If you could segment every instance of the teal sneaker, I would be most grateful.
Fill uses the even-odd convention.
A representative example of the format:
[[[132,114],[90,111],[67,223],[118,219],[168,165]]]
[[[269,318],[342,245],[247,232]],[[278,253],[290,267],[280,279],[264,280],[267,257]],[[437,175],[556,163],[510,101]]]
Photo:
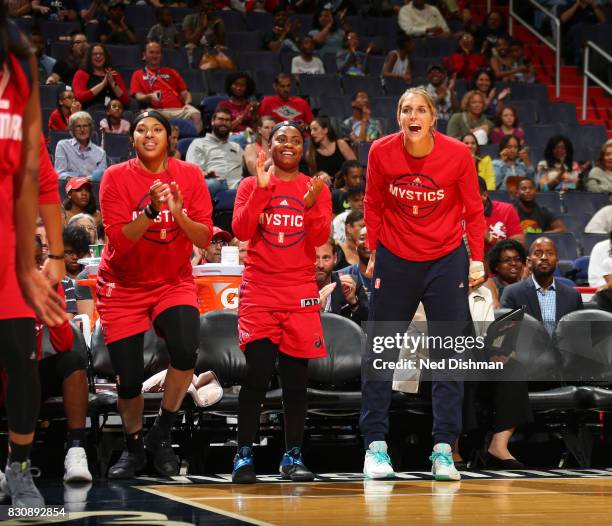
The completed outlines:
[[[383,479],[392,477],[395,475],[390,458],[387,452],[387,445],[385,441],[375,441],[370,443],[369,447],[365,454],[363,473],[367,479]]]
[[[452,454],[451,445],[444,443],[439,443],[434,446],[432,454],[429,458],[432,462],[432,473],[435,479],[439,481],[456,481],[461,480],[460,474],[455,467],[452,458]]]

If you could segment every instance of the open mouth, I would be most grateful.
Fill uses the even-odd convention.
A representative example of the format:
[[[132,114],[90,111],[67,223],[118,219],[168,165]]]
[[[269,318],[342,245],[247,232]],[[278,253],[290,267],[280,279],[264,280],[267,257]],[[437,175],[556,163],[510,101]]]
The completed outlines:
[[[422,129],[420,125],[416,124],[410,124],[408,128],[411,133],[419,133],[421,130]]]
[[[151,151],[155,149],[157,145],[157,143],[150,141],[148,141],[144,143],[144,148],[145,150],[149,150]]]

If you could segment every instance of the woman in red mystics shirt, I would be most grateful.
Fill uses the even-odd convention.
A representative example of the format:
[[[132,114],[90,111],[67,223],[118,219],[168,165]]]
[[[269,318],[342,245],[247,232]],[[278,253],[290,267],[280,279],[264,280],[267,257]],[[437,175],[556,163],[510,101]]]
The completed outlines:
[[[235,457],[232,478],[235,483],[256,483],[252,447],[259,426],[261,406],[278,357],[283,393],[286,451],[280,465],[280,473],[286,478],[295,481],[313,480],[314,476],[302,463],[301,450],[306,412],[306,394],[308,359],[324,357],[326,353],[320,317],[318,290],[314,273],[315,247],[324,243],[330,235],[331,209],[331,194],[322,179],[309,177],[299,172],[299,163],[303,153],[303,135],[298,125],[292,122],[281,122],[273,128],[270,137],[270,148],[273,165],[267,172],[263,169],[267,156],[261,151],[257,161],[257,175],[244,180],[239,187],[235,203],[232,227],[237,239],[249,242],[239,300],[239,341],[247,361],[247,373],[239,394],[238,433],[238,451]]]
[[[392,391],[392,373],[383,368],[387,361],[396,362],[398,347],[372,346],[386,336],[403,335],[420,302],[424,305],[431,336],[459,336],[469,320],[468,289],[484,282],[483,250],[485,225],[475,166],[466,145],[435,131],[436,113],[434,102],[423,88],[410,88],[402,95],[398,104],[397,115],[400,131],[375,141],[369,153],[366,192],[364,202],[367,242],[371,252],[367,273],[373,274],[368,323],[369,352],[363,356],[362,377],[362,408],[360,423],[366,449],[364,473],[368,478],[384,478],[394,475],[384,438],[388,430],[388,413]],[[448,374],[444,382],[435,374],[432,382],[433,437],[432,470],[436,480],[458,480],[460,476],[452,461],[451,448],[460,433],[464,381]],[[429,347],[431,359],[458,358],[452,349],[446,350]],[[463,219],[472,259],[470,264],[463,238]]]
[[[199,340],[199,313],[190,257],[194,245],[204,249],[208,244],[212,227],[211,219],[212,207],[210,197],[198,167],[168,156],[171,127],[167,119],[156,111],[144,111],[133,121],[130,133],[137,157],[107,169],[103,177],[100,192],[100,201],[107,242],[98,271],[97,306],[105,339],[117,379],[118,407],[124,426],[126,449],[108,474],[109,478],[131,478],[146,465],[145,446],[153,456],[153,463],[158,472],[166,476],[177,475],[179,468],[178,460],[171,447],[170,436],[171,428],[192,377]],[[144,370],[143,356],[144,334],[152,324],[159,335],[165,339],[170,356],[170,365],[166,379],[166,387],[159,414],[153,427],[143,442],[142,434],[143,400],[141,393]]]

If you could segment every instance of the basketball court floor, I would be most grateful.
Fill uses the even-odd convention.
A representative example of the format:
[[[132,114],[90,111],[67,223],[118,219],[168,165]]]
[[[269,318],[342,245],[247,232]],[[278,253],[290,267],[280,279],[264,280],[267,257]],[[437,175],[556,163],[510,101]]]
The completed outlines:
[[[482,525],[503,524],[545,526],[562,526],[612,523],[612,469],[555,469],[551,470],[496,471],[465,471],[461,482],[434,482],[426,471],[398,473],[395,479],[382,481],[364,480],[361,474],[341,473],[319,474],[313,483],[285,483],[276,475],[260,476],[256,485],[232,485],[230,475],[196,476],[178,476],[171,479],[144,477],[125,482],[97,481],[90,485],[67,486],[56,480],[39,480],[38,484],[49,505],[65,505],[65,514],[51,520],[11,519],[2,524],[135,525],[169,526],[200,525],[222,526],[239,525],[318,526],[396,525],[405,524],[432,525]]]

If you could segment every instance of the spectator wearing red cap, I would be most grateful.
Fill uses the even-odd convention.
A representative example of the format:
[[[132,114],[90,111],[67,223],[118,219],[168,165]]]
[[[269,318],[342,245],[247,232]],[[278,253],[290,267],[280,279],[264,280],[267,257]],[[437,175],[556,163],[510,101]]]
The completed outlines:
[[[233,239],[230,233],[214,225],[211,241],[209,245],[206,249],[197,249],[201,257],[198,259],[197,264],[214,263],[221,263],[221,252],[223,246],[228,246]]]
[[[64,211],[64,222],[67,223],[75,215],[83,213],[93,216],[96,220],[97,225],[101,222],[101,218],[94,194],[92,190],[92,185],[88,179],[84,177],[76,177],[69,180],[65,186],[66,196],[62,204]]]

